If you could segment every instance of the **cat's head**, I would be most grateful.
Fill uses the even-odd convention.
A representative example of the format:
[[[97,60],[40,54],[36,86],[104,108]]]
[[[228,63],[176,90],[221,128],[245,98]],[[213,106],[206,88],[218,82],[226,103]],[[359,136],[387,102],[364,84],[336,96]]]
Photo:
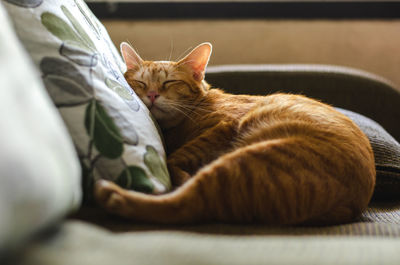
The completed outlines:
[[[127,67],[127,71],[124,76],[129,84],[149,109],[153,115],[163,128],[173,127],[188,115],[197,102],[207,93],[209,86],[204,80],[205,69],[208,63],[212,49],[211,43],[202,43],[191,51],[188,55],[178,62],[168,61],[146,61],[141,58],[129,44],[123,42],[121,45],[121,51]]]

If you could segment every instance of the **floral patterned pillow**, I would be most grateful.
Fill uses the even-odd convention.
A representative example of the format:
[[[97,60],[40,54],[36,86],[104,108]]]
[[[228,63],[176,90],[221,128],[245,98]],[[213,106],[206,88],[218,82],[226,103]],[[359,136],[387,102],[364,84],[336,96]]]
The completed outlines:
[[[60,112],[72,137],[80,159],[84,177],[84,187],[87,195],[91,195],[92,186],[95,180],[102,178],[111,180],[126,188],[149,193],[163,193],[170,189],[171,185],[165,162],[165,153],[162,141],[148,110],[129,86],[123,76],[125,65],[103,26],[92,13],[82,0],[5,0],[4,5],[12,18],[17,34],[41,71],[43,80],[50,96]]]

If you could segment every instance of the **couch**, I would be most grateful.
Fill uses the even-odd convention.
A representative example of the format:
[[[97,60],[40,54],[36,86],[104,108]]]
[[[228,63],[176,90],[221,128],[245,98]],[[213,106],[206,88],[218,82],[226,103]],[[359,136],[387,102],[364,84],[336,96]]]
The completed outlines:
[[[209,67],[205,78],[213,85],[233,93],[268,94],[278,91],[303,94],[333,105],[356,122],[369,138],[373,147],[376,161],[377,183],[373,199],[368,209],[353,223],[323,227],[274,227],[262,225],[238,225],[215,223],[179,226],[153,225],[129,221],[106,213],[94,204],[91,197],[93,182],[100,178],[112,180],[127,188],[137,189],[156,194],[170,190],[169,176],[165,169],[165,153],[159,132],[148,111],[129,87],[123,77],[124,67],[121,57],[109,38],[105,29],[82,1],[5,0],[0,3],[0,95],[1,156],[0,168],[0,264],[34,265],[39,264],[246,264],[400,264],[400,143],[400,129],[398,122],[400,115],[400,91],[394,84],[378,76],[358,70],[336,66],[318,65],[230,65]]]

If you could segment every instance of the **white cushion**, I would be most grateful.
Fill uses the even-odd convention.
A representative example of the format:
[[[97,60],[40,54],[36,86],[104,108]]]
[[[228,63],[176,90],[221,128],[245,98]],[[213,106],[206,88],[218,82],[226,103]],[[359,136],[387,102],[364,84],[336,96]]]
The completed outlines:
[[[72,210],[79,206],[81,199],[81,170],[72,141],[58,112],[51,101],[31,60],[16,37],[2,4],[0,4],[0,148],[0,251],[6,251],[19,245],[35,232],[60,219]]]

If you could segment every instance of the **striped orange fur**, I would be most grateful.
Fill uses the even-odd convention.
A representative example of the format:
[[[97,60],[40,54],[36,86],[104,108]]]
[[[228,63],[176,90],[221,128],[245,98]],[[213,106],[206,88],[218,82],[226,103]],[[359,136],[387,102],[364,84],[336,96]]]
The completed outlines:
[[[352,121],[328,105],[300,95],[276,94],[265,96],[231,95],[210,87],[204,80],[204,71],[211,53],[211,45],[207,43],[201,44],[179,62],[145,61],[127,44],[123,42],[121,49],[128,69],[125,75],[128,82],[150,110],[161,126],[165,137],[168,156],[167,162],[176,190],[164,195],[151,195],[125,190],[110,182],[100,180],[95,186],[95,196],[99,204],[110,212],[136,220],[158,223],[187,223],[217,221],[237,223],[254,222],[272,224],[334,224],[352,221],[366,208],[373,192],[375,181],[375,169],[373,153],[368,139]]]

